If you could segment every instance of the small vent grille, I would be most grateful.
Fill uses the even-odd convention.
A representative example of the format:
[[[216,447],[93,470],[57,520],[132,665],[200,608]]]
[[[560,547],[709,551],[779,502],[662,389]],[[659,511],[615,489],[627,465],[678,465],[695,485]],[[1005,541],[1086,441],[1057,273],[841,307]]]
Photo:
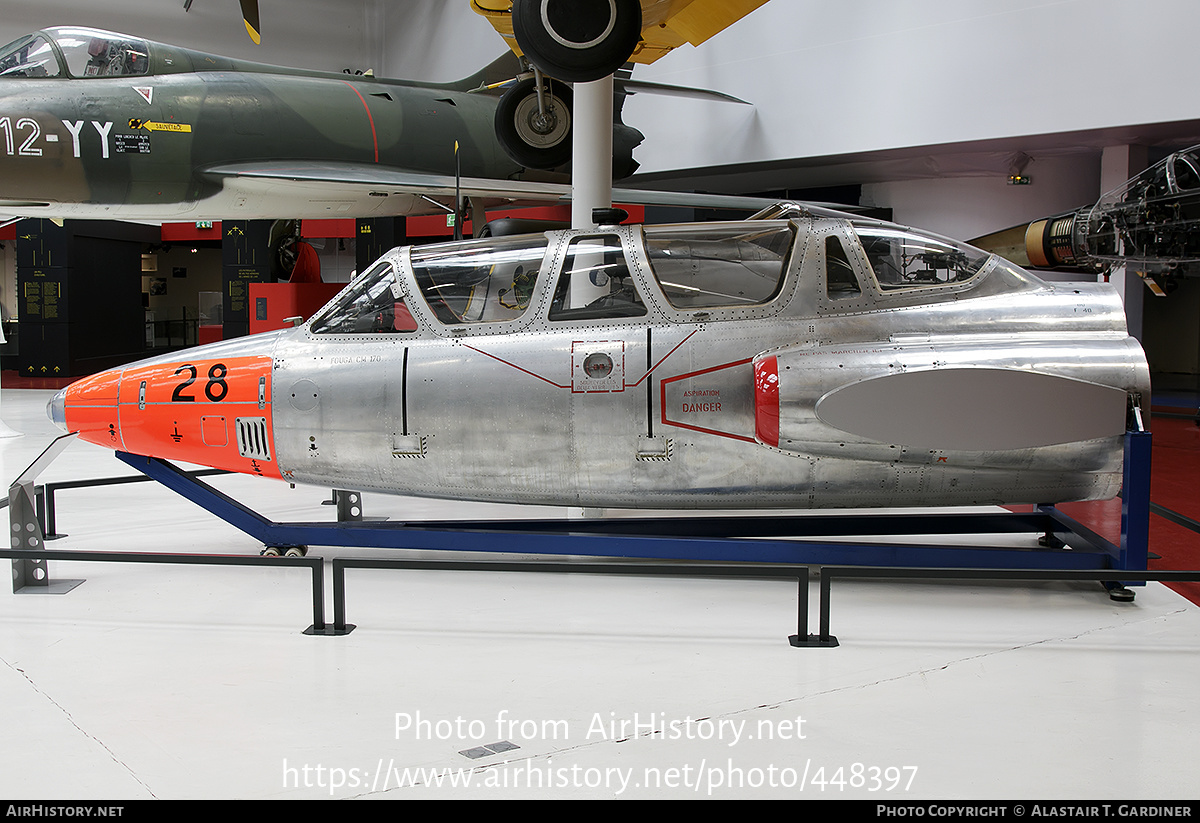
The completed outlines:
[[[248,418],[237,418],[235,422],[237,434],[239,453],[242,457],[264,460],[271,460],[270,447],[269,448],[267,422],[265,417],[252,417]]]

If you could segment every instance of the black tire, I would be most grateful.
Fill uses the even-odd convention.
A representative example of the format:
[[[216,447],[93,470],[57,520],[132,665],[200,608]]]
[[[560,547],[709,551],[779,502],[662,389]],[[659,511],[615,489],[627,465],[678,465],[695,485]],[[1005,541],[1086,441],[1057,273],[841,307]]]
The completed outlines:
[[[641,32],[641,7],[638,0],[514,0],[512,10],[514,35],[522,51],[542,71],[556,78],[571,82],[591,82],[611,74],[628,61],[639,41]]]
[[[563,165],[570,159],[572,146],[572,108],[573,98],[569,87],[562,83],[547,81],[548,88],[545,97],[548,120],[542,124],[538,122],[539,110],[534,78],[528,78],[519,82],[505,93],[497,107],[494,124],[497,137],[508,156],[520,165],[527,168],[550,169]]]

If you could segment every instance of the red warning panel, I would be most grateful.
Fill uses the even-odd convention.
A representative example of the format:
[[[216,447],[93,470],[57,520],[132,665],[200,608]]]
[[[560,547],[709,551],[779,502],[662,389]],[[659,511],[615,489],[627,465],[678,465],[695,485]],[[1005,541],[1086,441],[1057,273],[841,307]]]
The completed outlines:
[[[660,385],[662,424],[746,442],[754,443],[755,416],[751,360],[747,359],[661,379]]]
[[[135,454],[177,460],[263,476],[281,477],[274,454],[270,397],[272,361],[271,357],[234,357],[183,361],[111,371],[72,385],[66,396],[67,425],[86,440]]]

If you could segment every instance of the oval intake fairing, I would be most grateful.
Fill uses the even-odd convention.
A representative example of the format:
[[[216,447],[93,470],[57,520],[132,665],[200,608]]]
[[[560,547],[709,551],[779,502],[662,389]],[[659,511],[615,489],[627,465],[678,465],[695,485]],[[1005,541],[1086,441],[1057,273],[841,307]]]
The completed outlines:
[[[1024,449],[1117,436],[1124,433],[1128,395],[1124,390],[1060,376],[1008,369],[967,367],[896,373],[867,379],[833,390],[818,401],[814,412],[821,421],[840,430],[877,441],[928,449],[987,451]]]
[[[1135,340],[1116,337],[1089,340],[1041,338],[949,343],[881,343],[873,345],[792,348],[761,355],[755,360],[757,440],[764,445],[805,454],[838,454],[873,453],[870,447],[917,449],[942,454],[950,452],[988,454],[991,466],[1030,462],[1029,450],[1077,448],[1077,469],[1096,470],[1102,465],[1118,464],[1130,395],[1149,393],[1148,369]],[[1098,453],[1096,443],[1108,443]]]

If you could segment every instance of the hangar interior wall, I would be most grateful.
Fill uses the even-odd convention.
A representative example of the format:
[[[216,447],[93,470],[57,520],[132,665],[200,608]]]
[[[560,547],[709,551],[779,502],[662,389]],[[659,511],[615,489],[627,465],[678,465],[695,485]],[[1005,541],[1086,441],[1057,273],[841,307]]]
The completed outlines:
[[[1080,157],[1059,158],[1049,157],[1031,163],[1025,172],[1034,182],[1027,186],[1009,185],[1005,176],[935,178],[871,183],[863,186],[862,205],[891,207],[896,221],[922,227],[959,239],[970,240],[992,232],[1019,225],[1040,217],[1067,211],[1096,199],[1100,185],[1100,166],[1098,158]]]
[[[1144,305],[1143,343],[1152,372],[1191,375],[1200,374],[1200,280],[1193,278],[1180,278],[1178,282],[1178,290],[1164,298],[1146,298]]]
[[[844,154],[1200,118],[1200,100],[1181,94],[1175,78],[1194,77],[1200,67],[1200,52],[1191,47],[1195,6],[1185,0],[1152,0],[1135,4],[1114,0],[895,0],[889,3],[794,0],[766,4],[698,49],[680,48],[639,73],[647,80],[712,87],[754,102],[754,108],[640,95],[628,101],[626,121],[653,120],[655,133],[640,155],[646,171]],[[1128,59],[1132,36],[1152,33],[1159,62]]]

